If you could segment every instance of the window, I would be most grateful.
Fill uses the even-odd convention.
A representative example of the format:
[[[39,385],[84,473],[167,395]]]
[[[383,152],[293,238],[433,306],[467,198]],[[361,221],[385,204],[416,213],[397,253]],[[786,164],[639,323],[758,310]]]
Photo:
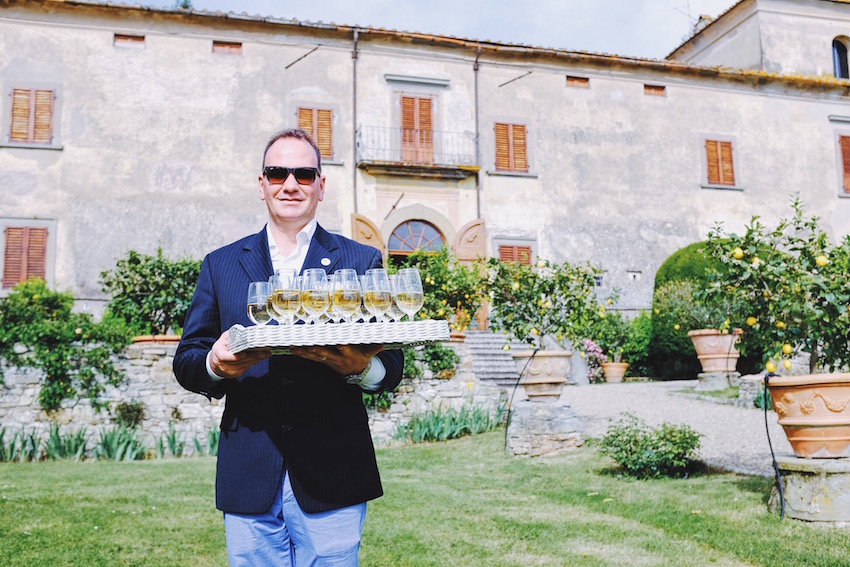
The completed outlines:
[[[239,42],[213,41],[212,46],[212,52],[214,53],[231,54],[238,55],[242,53],[242,44]]]
[[[589,88],[589,79],[584,77],[571,76],[567,75],[566,78],[566,83],[567,87],[585,88]]]
[[[433,120],[432,111],[432,98],[401,96],[401,115],[402,161],[418,163],[432,163],[434,158]]]
[[[729,186],[736,186],[733,162],[733,149],[731,141],[705,140],[707,180],[708,185]]]
[[[4,244],[2,289],[8,289],[30,278],[37,277],[46,280],[47,264],[48,227],[16,226],[6,226],[4,232]]]
[[[842,186],[844,194],[850,194],[850,136],[839,136],[843,178]]]
[[[525,125],[496,123],[495,128],[496,163],[496,170],[503,171],[528,172],[528,165],[526,147],[526,129]]]
[[[121,34],[116,33],[114,34],[113,45],[116,47],[144,48],[145,44],[145,36]]]
[[[644,94],[648,96],[657,96],[662,97],[666,96],[666,87],[661,85],[654,85],[644,84]]]
[[[498,249],[499,253],[499,259],[504,262],[518,262],[525,265],[531,265],[532,249],[530,245],[499,245]]]
[[[54,112],[56,95],[54,90],[37,89],[13,88],[10,93],[11,103],[11,115],[8,142],[13,143],[53,145],[53,134]]]
[[[298,127],[310,134],[320,151],[323,159],[329,160],[333,158],[332,111],[328,109],[298,108]]]
[[[423,220],[410,220],[399,225],[392,233],[388,242],[388,251],[390,256],[405,256],[417,250],[436,252],[445,245],[445,239],[441,232],[432,224]]]
[[[837,78],[841,78],[845,79],[850,78],[850,69],[848,69],[848,55],[847,44],[841,39],[835,38],[832,43],[832,47],[834,71],[834,76]]]

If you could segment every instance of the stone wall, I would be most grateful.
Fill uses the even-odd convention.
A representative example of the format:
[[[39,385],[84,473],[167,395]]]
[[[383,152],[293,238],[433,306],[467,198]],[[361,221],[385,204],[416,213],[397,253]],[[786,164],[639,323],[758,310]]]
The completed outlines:
[[[37,399],[40,386],[40,373],[31,369],[5,368],[5,387],[0,387],[0,429],[7,428],[6,441],[23,427],[27,433],[34,430],[44,440],[51,423],[58,423],[63,434],[85,427],[89,431],[90,449],[100,429],[113,423],[114,409],[119,402],[142,402],[146,408],[141,428],[145,445],[152,448],[158,438],[165,437],[171,423],[186,441],[185,455],[194,453],[192,439],[197,438],[204,446],[209,431],[218,429],[224,406],[223,401],[215,400],[209,401],[203,396],[184,390],[172,373],[172,363],[177,343],[138,343],[128,347],[117,361],[127,380],[119,387],[108,387],[103,398],[110,406],[108,411],[94,412],[88,400],[65,400],[57,413],[50,415],[41,410]],[[440,406],[458,408],[469,402],[495,410],[502,396],[499,387],[479,382],[472,371],[472,362],[468,347],[462,342],[447,343],[461,355],[461,361],[455,375],[446,379],[435,378],[426,368],[423,378],[411,381],[404,380],[394,395],[391,407],[385,412],[370,410],[370,424],[376,446],[391,444],[399,424],[409,420],[413,413]]]

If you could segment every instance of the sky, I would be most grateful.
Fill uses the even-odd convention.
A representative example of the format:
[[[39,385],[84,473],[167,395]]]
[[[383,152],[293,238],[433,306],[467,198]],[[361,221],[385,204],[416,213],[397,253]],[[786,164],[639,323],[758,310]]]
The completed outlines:
[[[193,9],[242,13],[306,21],[385,28],[397,30],[563,49],[658,59],[662,59],[690,36],[693,25],[701,14],[715,17],[735,4],[738,0],[534,0],[304,0],[192,0]],[[160,7],[174,7],[175,1],[142,1],[134,3]]]

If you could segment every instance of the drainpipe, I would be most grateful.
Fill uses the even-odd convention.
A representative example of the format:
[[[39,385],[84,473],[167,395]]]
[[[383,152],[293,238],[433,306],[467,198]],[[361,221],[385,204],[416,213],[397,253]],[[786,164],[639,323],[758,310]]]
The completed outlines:
[[[476,163],[479,167],[479,170],[475,172],[476,193],[477,219],[481,219],[481,199],[480,194],[481,190],[480,183],[480,145],[479,122],[479,91],[478,82],[479,60],[481,49],[479,44],[473,68],[474,72],[474,83],[475,127],[475,151]]]
[[[353,36],[353,49],[352,53],[353,71],[352,111],[352,160],[353,202],[354,214],[358,213],[357,184],[357,88],[357,70],[358,48],[358,41],[359,33],[357,29],[354,29]]]

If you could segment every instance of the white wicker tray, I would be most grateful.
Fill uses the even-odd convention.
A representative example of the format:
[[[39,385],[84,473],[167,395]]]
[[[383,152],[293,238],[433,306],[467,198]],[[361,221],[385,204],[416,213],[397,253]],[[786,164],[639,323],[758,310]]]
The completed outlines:
[[[234,353],[254,348],[271,348],[273,354],[286,354],[292,346],[327,346],[341,344],[383,344],[386,349],[393,349],[449,340],[450,334],[447,320],[426,320],[409,322],[316,324],[310,325],[270,325],[245,327],[235,324],[229,331],[229,350]]]

